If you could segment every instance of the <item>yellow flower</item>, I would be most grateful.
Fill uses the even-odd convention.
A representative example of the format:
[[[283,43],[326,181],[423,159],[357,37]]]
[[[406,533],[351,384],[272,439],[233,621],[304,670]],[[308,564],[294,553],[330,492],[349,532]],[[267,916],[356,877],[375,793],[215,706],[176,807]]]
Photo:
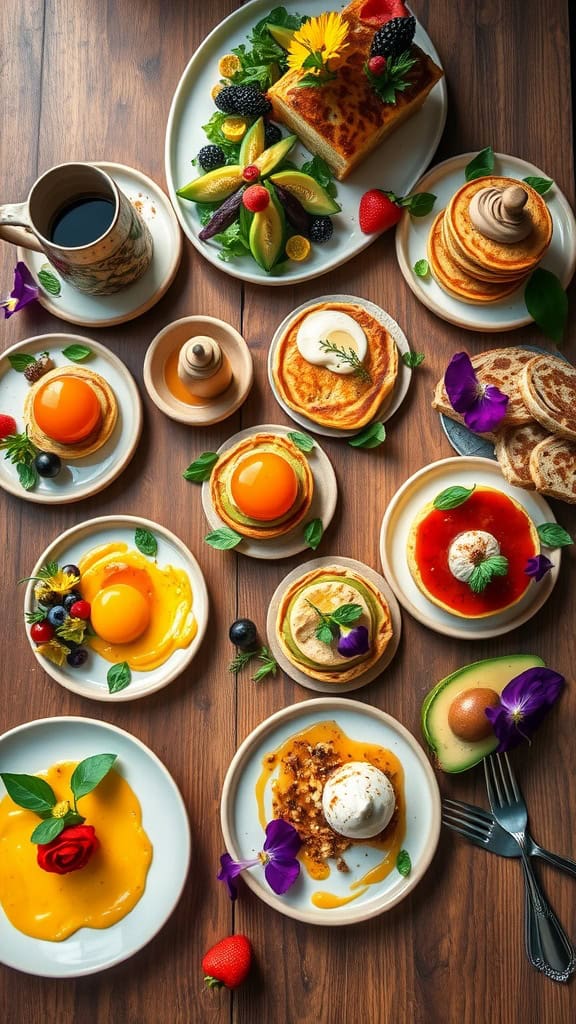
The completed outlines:
[[[305,69],[314,74],[321,74],[323,68],[332,71],[343,62],[343,53],[348,47],[346,40],[349,26],[338,12],[328,12],[307,21],[293,35],[287,57],[288,65],[291,69]],[[318,65],[305,64],[312,55],[318,59]]]
[[[80,577],[73,574],[65,573],[58,569],[53,575],[47,576],[37,582],[34,588],[35,598],[41,602],[50,592],[63,595],[72,590],[80,581]]]

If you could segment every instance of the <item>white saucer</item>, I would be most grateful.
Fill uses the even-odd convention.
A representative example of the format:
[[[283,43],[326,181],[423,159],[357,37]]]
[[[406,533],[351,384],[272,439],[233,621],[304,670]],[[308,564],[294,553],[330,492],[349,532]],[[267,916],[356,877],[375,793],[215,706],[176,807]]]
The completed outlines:
[[[316,442],[314,449],[308,453],[303,453],[308,460],[314,479],[314,492],[312,502],[304,521],[285,535],[266,541],[245,537],[233,550],[254,558],[266,560],[275,560],[291,556],[310,549],[304,538],[304,530],[308,522],[317,518],[322,520],[324,531],[328,528],[334,514],[337,498],[337,482],[333,467],[326,454]],[[227,440],[218,450],[219,455],[246,438],[262,432],[273,433],[286,437],[291,429],[282,425],[257,425],[239,432]],[[202,484],[202,501],[204,512],[212,529],[218,529],[226,525],[218,516],[212,504],[210,493],[210,480]]]
[[[0,355],[0,411],[13,416],[16,421],[18,433],[26,429],[22,415],[25,396],[30,387],[24,375],[11,367],[8,357],[17,353],[26,353],[36,356],[45,351],[49,352],[56,366],[73,366],[82,365],[100,374],[110,384],[118,403],[118,418],[112,434],[106,443],[94,453],[84,458],[65,464],[56,478],[40,478],[34,489],[27,491],[21,486],[15,466],[0,453],[0,487],[22,499],[34,502],[50,504],[65,504],[81,500],[102,490],[118,477],[132,458],[138,443],[142,426],[142,407],[138,389],[129,371],[119,358],[103,345],[86,337],[68,334],[55,333],[36,336],[15,344]],[[73,344],[81,344],[91,349],[93,354],[80,364],[67,361],[61,350]]]
[[[267,635],[269,646],[277,662],[285,673],[305,688],[319,692],[333,695],[356,690],[373,681],[387,668],[396,653],[400,639],[402,626],[400,608],[393,593],[383,577],[366,564],[354,559],[334,555],[315,559],[300,565],[289,573],[280,583],[271,598],[267,616]],[[308,676],[286,657],[277,639],[276,622],[279,606],[285,592],[295,581],[310,572],[323,566],[341,565],[353,570],[373,583],[387,602],[390,610],[393,632],[392,637],[380,659],[366,671],[347,683],[327,683]]]
[[[145,697],[163,688],[175,679],[190,665],[202,642],[208,622],[209,600],[205,580],[197,561],[181,540],[163,526],[143,518],[124,515],[95,518],[79,524],[64,532],[44,551],[29,575],[37,576],[39,568],[54,560],[60,565],[78,564],[79,559],[89,551],[113,540],[125,541],[131,549],[135,549],[134,536],[137,527],[151,531],[158,543],[158,552],[154,560],[161,567],[168,564],[187,571],[193,594],[193,609],[198,627],[196,635],[187,648],[175,650],[161,666],[147,671],[131,671],[131,681],[125,689],[113,693],[109,692],[106,679],[111,663],[91,649],[86,664],[76,669],[65,663],[61,668],[38,654],[35,643],[30,639],[30,627],[24,623],[27,638],[36,659],[41,668],[63,687],[85,698],[114,703],[125,702]],[[24,601],[24,613],[31,612],[38,606],[33,593],[34,584],[31,580],[27,586]]]
[[[414,264],[427,256],[427,240],[434,218],[448,203],[459,187],[465,182],[464,169],[477,153],[467,153],[449,159],[428,171],[411,190],[433,192],[438,198],[429,216],[414,218],[405,213],[398,225],[396,233],[396,253],[400,268],[406,282],[416,297],[433,312],[441,318],[465,329],[491,332],[511,330],[533,322],[523,299],[523,285],[511,295],[497,302],[480,305],[468,304],[446,293],[437,283],[430,272],[425,278],[418,277],[413,270]],[[542,261],[542,266],[555,274],[566,289],[576,269],[576,220],[568,202],[557,186],[553,185],[545,197],[553,222],[552,242]],[[528,176],[549,177],[545,172],[527,162],[515,157],[497,153],[495,159],[494,174],[522,179]]]
[[[410,351],[410,347],[405,335],[394,319],[383,309],[365,298],[357,296],[334,294],[321,296],[302,304],[288,314],[276,330],[270,344],[268,360],[268,379],[275,398],[280,406],[292,420],[305,429],[325,436],[339,438],[351,437],[357,434],[361,428],[350,430],[342,430],[324,426],[308,418],[303,414],[291,408],[282,398],[277,389],[273,374],[275,352],[281,338],[292,321],[304,310],[320,303],[341,302],[354,303],[362,306],[378,321],[383,325],[395,341],[399,354],[398,373],[394,387],[371,422],[385,422],[393,416],[400,406],[406,396],[410,383],[412,371],[402,360],[402,355]]]
[[[110,326],[128,321],[144,313],[158,302],[166,292],[175,277],[181,258],[183,239],[172,205],[166,195],[154,181],[140,171],[121,164],[97,161],[96,166],[108,172],[123,192],[137,208],[150,230],[153,240],[153,258],[150,267],[138,281],[111,296],[92,296],[81,293],[62,280],[61,295],[53,296],[40,287],[39,298],[41,305],[58,318],[72,323],[90,327]],[[24,262],[35,279],[47,260],[44,254],[18,247],[18,259]]]
[[[554,550],[554,568],[539,582],[532,581],[522,599],[515,605],[499,613],[480,619],[467,619],[451,614],[428,600],[416,585],[410,572],[406,553],[408,538],[412,524],[421,509],[447,487],[455,485],[470,487],[475,484],[493,487],[513,498],[523,507],[536,526],[546,522],[555,522],[555,518],[548,504],[542,496],[534,492],[513,487],[503,478],[498,464],[489,459],[479,458],[453,457],[432,463],[422,468],[406,481],[391,499],[383,519],[380,537],[380,553],[385,576],[402,606],[416,619],[435,632],[462,639],[484,639],[510,632],[531,618],[543,605],[551,594],[559,574],[561,550]]]

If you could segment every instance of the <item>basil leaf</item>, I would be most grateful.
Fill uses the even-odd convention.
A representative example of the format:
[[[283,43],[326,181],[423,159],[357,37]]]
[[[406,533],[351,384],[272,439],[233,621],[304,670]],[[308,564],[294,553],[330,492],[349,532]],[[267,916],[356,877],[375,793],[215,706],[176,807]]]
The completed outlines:
[[[409,351],[402,354],[402,360],[407,367],[411,368],[415,368],[421,365],[425,359],[425,354]]]
[[[86,758],[77,765],[71,777],[70,786],[76,800],[78,800],[93,790],[108,773],[119,755],[113,754],[100,754]]]
[[[546,194],[550,189],[554,183],[552,180],[543,178],[538,176],[529,176],[522,179],[522,180],[532,187],[537,192],[541,195]]]
[[[396,861],[396,867],[400,874],[405,877],[410,874],[412,867],[410,855],[407,850],[403,849],[399,851]]]
[[[140,552],[151,557],[155,557],[158,549],[158,544],[156,539],[152,533],[143,528],[136,528],[134,538],[135,545]]]
[[[465,177],[466,181],[470,181],[479,177],[491,174],[494,168],[494,151],[490,145],[477,154],[468,164],[465,168]]]
[[[494,576],[503,576],[507,575],[508,569],[508,559],[504,556],[495,555],[475,566],[474,570],[468,580],[468,584],[474,593],[481,593],[491,581]]]
[[[353,438],[349,439],[348,444],[353,447],[370,449],[377,447],[384,442],[386,435],[385,427],[383,423],[375,423],[370,425]]]
[[[437,197],[432,193],[415,193],[406,197],[400,201],[399,205],[407,209],[412,216],[419,217],[426,216],[432,210]]]
[[[351,603],[342,605],[334,610],[330,615],[331,620],[339,625],[344,625],[355,622],[362,614],[362,606],[356,603]]]
[[[304,539],[306,543],[312,550],[316,550],[322,539],[324,529],[322,521],[319,517],[307,523],[304,529]]]
[[[209,479],[213,468],[219,457],[218,453],[212,452],[205,452],[184,471],[183,476],[186,480],[197,483],[205,481]]]
[[[293,444],[303,452],[307,453],[313,450],[315,446],[314,440],[308,435],[302,432],[298,432],[289,432],[287,436],[291,440]]]
[[[57,276],[50,269],[41,269],[38,274],[38,281],[45,291],[55,296],[59,296],[61,292],[61,285]]]
[[[228,527],[224,526],[207,534],[204,539],[207,544],[218,550],[229,550],[234,548],[244,539],[241,535]]]
[[[563,527],[556,523],[545,523],[537,526],[537,532],[540,540],[543,545],[549,548],[560,548],[574,543],[572,537]]]
[[[429,264],[427,259],[420,259],[413,265],[413,270],[416,275],[421,278],[428,276],[429,272]]]
[[[18,463],[16,467],[20,483],[25,490],[30,490],[34,488],[38,482],[38,475],[34,466],[23,463]]]
[[[468,499],[475,489],[475,483],[471,488],[467,488],[459,486],[450,487],[441,492],[434,498],[433,503],[434,508],[438,510],[450,510],[457,507],[462,504]]]
[[[66,826],[64,819],[51,817],[39,823],[30,836],[30,842],[37,844],[45,844],[50,842],[58,836],[63,831]]]
[[[130,668],[127,662],[123,662],[114,665],[108,670],[107,677],[108,688],[110,693],[115,693],[120,691],[127,687],[131,681],[131,673]]]
[[[315,632],[316,638],[321,642],[327,645],[331,644],[334,638],[334,634],[329,624],[325,623],[320,623]]]
[[[17,805],[30,810],[37,814],[50,814],[57,801],[50,785],[44,780],[38,777],[24,774],[0,773],[3,782],[10,797]]]
[[[17,353],[8,356],[8,359],[12,368],[18,372],[23,372],[26,367],[36,361],[35,357],[26,353]]]
[[[93,354],[91,349],[89,347],[77,344],[73,344],[62,350],[62,354],[71,361],[76,362],[81,362]]]
[[[560,347],[568,312],[568,298],[558,278],[551,272],[539,266],[532,274],[525,287],[524,298],[527,311],[547,337],[551,338]]]

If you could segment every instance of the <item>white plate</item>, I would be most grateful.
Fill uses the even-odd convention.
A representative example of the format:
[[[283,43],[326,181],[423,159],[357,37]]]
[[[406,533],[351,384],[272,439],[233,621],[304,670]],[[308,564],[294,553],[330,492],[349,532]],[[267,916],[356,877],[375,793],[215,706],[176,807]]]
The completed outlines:
[[[370,683],[384,672],[396,653],[399,644],[402,626],[400,609],[393,593],[384,578],[367,565],[354,559],[334,555],[315,559],[301,565],[290,572],[280,583],[271,598],[267,616],[267,634],[269,646],[276,660],[284,672],[301,685],[310,690],[331,695],[354,691]],[[393,635],[380,659],[366,671],[346,684],[323,682],[307,675],[290,661],[285,655],[278,641],[276,631],[276,622],[279,606],[285,592],[295,581],[308,573],[325,566],[340,565],[351,569],[360,575],[366,577],[380,592],[388,604],[392,621]]]
[[[63,281],[60,296],[52,296],[40,286],[39,303],[57,317],[72,323],[90,327],[110,326],[128,321],[144,313],[160,300],[174,279],[180,262],[183,240],[173,209],[166,195],[154,181],[140,171],[121,164],[99,161],[94,164],[108,173],[123,192],[138,209],[152,234],[153,242],[153,258],[149,268],[137,282],[110,296],[92,296],[84,294]],[[47,261],[44,254],[18,248],[18,259],[24,262],[35,279]]]
[[[67,689],[89,699],[114,702],[124,702],[145,697],[167,685],[180,675],[191,662],[200,647],[208,622],[209,602],[205,580],[197,561],[181,540],[163,526],[145,519],[126,515],[95,518],[79,524],[64,532],[46,549],[30,572],[30,576],[36,576],[39,569],[51,561],[57,561],[59,565],[78,564],[79,559],[89,551],[110,541],[123,541],[135,550],[134,535],[136,528],[141,527],[152,532],[158,543],[156,562],[161,567],[169,564],[185,570],[190,580],[193,596],[193,609],[199,629],[188,647],[174,651],[163,665],[149,671],[139,672],[133,669],[131,681],[125,689],[115,693],[109,693],[105,677],[112,664],[90,649],[88,660],[78,669],[66,664],[60,668],[36,652],[36,646],[30,638],[30,627],[24,623],[28,640],[38,663],[46,673]],[[24,612],[31,612],[37,605],[33,592],[34,584],[31,580],[27,587],[24,602]]]
[[[102,929],[82,928],[63,942],[52,942],[31,938],[14,928],[0,906],[0,960],[7,966],[39,977],[70,978],[97,973],[127,959],[149,942],[163,926],[178,903],[187,876],[190,856],[190,830],[185,807],[178,789],[166,768],[153,752],[139,740],[116,726],[87,718],[67,717],[42,719],[19,726],[0,737],[0,771],[35,774],[60,761],[77,761],[104,750],[119,754],[115,769],[132,787],[141,805],[143,826],[153,845],[153,856],[143,896],[130,913],[115,925]],[[5,796],[5,788],[0,779],[0,798]]]
[[[268,364],[268,379],[275,398],[286,414],[304,429],[329,437],[351,437],[358,433],[358,430],[340,430],[319,424],[287,405],[277,389],[273,374],[275,352],[281,338],[293,320],[304,310],[322,303],[346,302],[361,305],[379,322],[383,325],[392,337],[399,351],[398,372],[394,388],[372,421],[387,422],[399,408],[407,393],[410,383],[412,371],[402,360],[402,355],[410,351],[409,343],[400,327],[387,312],[363,297],[336,294],[321,296],[303,303],[286,316],[274,333],[269,349]]]
[[[218,60],[234,47],[247,41],[247,36],[256,23],[272,9],[269,0],[253,0],[234,12],[214,29],[195,52],[183,74],[174,95],[168,120],[165,149],[165,163],[169,194],[184,232],[203,256],[217,268],[238,279],[271,286],[291,284],[315,278],[345,263],[376,240],[374,235],[364,235],[359,229],[358,212],[360,198],[366,190],[378,186],[405,196],[430,162],[443,132],[447,109],[447,94],[444,78],[432,89],[421,110],[396,131],[343,183],[336,182],[342,212],[334,218],[334,237],[325,245],[313,246],[310,258],[304,263],[290,263],[281,275],[266,274],[250,256],[226,263],[219,259],[217,244],[200,242],[198,236],[201,226],[194,204],[178,198],[176,191],[197,175],[191,161],[208,141],[202,129],[216,109],[210,95],[212,87],[219,81]],[[310,0],[304,6],[294,0],[288,0],[284,5],[290,14],[304,9],[307,15],[315,17],[326,10],[326,0]],[[415,41],[440,66],[440,60],[427,34],[417,25]],[[297,142],[289,157],[298,166],[311,157],[308,151]]]
[[[381,884],[370,886],[367,893],[345,906],[328,910],[316,908],[311,902],[313,892],[326,891],[341,896],[350,895],[350,883],[359,878],[379,859],[379,852],[367,846],[359,845],[346,852],[346,860],[351,870],[345,876],[332,864],[329,878],[321,882],[312,880],[303,867],[297,881],[284,896],[277,896],[266,884],[262,871],[257,868],[243,871],[242,879],[256,895],[271,907],[289,917],[312,924],[333,925],[353,924],[376,916],[396,905],[418,884],[430,864],[437,845],[440,827],[440,796],[435,776],[423,750],[405,727],[389,715],[378,709],[346,698],[319,698],[285,708],[273,715],[256,728],[241,745],[231,763],[224,782],[221,805],[221,822],[225,845],[233,859],[253,858],[262,848],[264,836],[259,823],[255,787],[265,756],[279,747],[285,740],[318,722],[335,721],[341,730],[353,740],[377,744],[391,750],[403,765],[405,774],[406,832],[403,846],[410,854],[413,869],[406,878],[393,870]],[[272,819],[272,776],[268,782],[265,793],[265,808]]]
[[[112,434],[105,444],[95,452],[85,458],[65,463],[56,478],[41,478],[33,490],[27,491],[21,486],[15,466],[0,453],[0,487],[24,500],[49,504],[65,504],[81,500],[102,490],[118,477],[132,458],[138,443],[142,427],[142,407],[138,389],[127,367],[106,347],[88,337],[59,333],[36,336],[19,342],[0,354],[0,411],[15,417],[18,433],[25,430],[23,415],[24,398],[30,387],[23,373],[13,370],[7,357],[17,353],[26,353],[36,356],[48,350],[56,367],[81,365],[100,374],[110,384],[118,403],[118,418]],[[73,344],[82,344],[92,349],[93,354],[80,364],[73,363],[62,356],[62,349]]]
[[[408,479],[391,499],[383,519],[380,537],[380,553],[385,575],[402,606],[415,618],[429,628],[441,634],[464,639],[477,639],[490,638],[511,631],[532,617],[543,605],[550,595],[557,580],[561,559],[561,549],[553,551],[554,568],[538,583],[532,581],[522,599],[511,608],[479,620],[465,619],[451,614],[428,600],[416,585],[410,572],[406,555],[408,538],[412,524],[423,507],[445,488],[455,485],[470,487],[474,484],[492,487],[515,499],[525,510],[536,526],[546,522],[555,522],[555,518],[548,504],[541,495],[514,487],[503,478],[498,464],[489,459],[459,457],[441,460],[427,465]]]
[[[423,279],[413,272],[414,263],[427,257],[427,240],[434,218],[448,203],[459,187],[465,183],[464,169],[477,153],[467,153],[449,159],[428,171],[417,184],[414,190],[432,192],[438,197],[433,210],[428,216],[415,218],[405,214],[399,223],[396,234],[396,253],[400,268],[406,282],[416,297],[439,317],[462,328],[487,332],[511,330],[533,322],[525,306],[522,286],[511,295],[497,302],[480,305],[466,303],[450,295],[441,288],[430,273]],[[552,242],[542,261],[542,266],[557,275],[565,289],[568,285],[576,267],[576,221],[567,200],[554,184],[545,197],[553,222]],[[544,171],[529,163],[515,157],[497,153],[495,159],[494,174],[520,179],[530,176],[548,177]]]
[[[244,538],[233,550],[257,559],[272,560],[284,558],[310,549],[303,537],[306,524],[316,518],[321,518],[325,533],[335,513],[337,497],[337,482],[333,467],[326,454],[317,443],[311,452],[302,454],[308,460],[314,479],[314,492],[311,505],[303,522],[284,535],[267,541],[250,538]],[[252,427],[233,435],[218,450],[219,455],[244,439],[258,433],[273,433],[285,437],[291,432],[289,428],[282,425],[266,424]],[[226,525],[218,516],[211,500],[209,479],[202,484],[202,501],[204,512],[212,529],[218,529]]]

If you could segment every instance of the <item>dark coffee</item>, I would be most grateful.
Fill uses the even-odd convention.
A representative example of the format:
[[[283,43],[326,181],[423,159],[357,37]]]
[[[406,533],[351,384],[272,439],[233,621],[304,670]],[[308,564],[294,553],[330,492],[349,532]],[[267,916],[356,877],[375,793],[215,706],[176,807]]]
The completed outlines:
[[[109,228],[113,222],[115,211],[115,201],[109,198],[100,196],[83,196],[74,200],[60,209],[54,217],[49,230],[49,239],[56,245],[69,248],[78,247],[90,244],[102,236]]]

